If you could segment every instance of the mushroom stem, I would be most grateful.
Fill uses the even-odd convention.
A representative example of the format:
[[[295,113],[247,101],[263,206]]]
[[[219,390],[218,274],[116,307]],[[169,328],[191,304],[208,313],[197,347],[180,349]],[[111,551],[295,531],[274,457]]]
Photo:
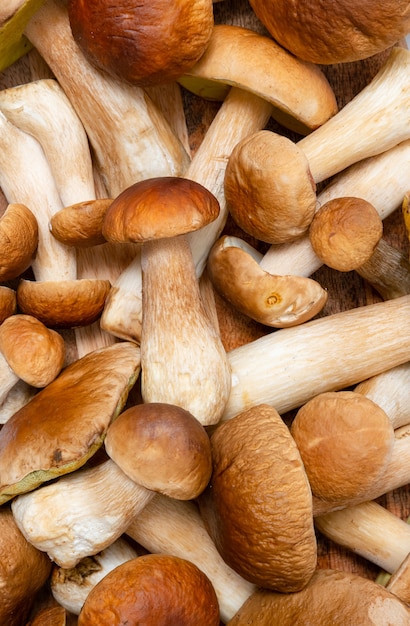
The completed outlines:
[[[386,300],[395,298],[403,295],[410,294],[410,260],[406,255],[383,239],[381,239],[378,243],[371,257],[363,264],[354,270],[364,279]]]
[[[228,357],[232,371],[232,389],[222,420],[229,419],[249,407],[262,403],[271,404],[281,413],[300,406],[313,396],[325,391],[336,390],[362,381],[372,376],[409,360],[410,337],[398,335],[397,330],[410,313],[410,296],[404,296],[397,299],[360,307],[307,322],[301,326],[279,330],[229,352]]]
[[[5,358],[0,351],[0,405],[4,402],[7,396],[10,391],[16,384],[19,380],[19,378],[8,364]]]

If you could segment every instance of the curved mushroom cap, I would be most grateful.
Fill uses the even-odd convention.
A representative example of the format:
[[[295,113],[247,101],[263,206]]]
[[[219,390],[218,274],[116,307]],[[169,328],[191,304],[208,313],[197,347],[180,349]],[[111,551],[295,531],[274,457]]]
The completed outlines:
[[[308,3],[297,0],[250,0],[250,4],[257,16],[278,43],[301,59],[318,64],[333,64],[350,62],[368,58],[394,45],[410,31],[410,4],[408,0],[366,0],[360,3],[344,0],[334,3],[328,3],[317,0]]]
[[[0,219],[0,281],[6,281],[17,277],[21,274],[30,266],[38,244],[38,224],[35,216],[28,207],[23,204],[13,203],[8,205],[5,212]]]
[[[85,279],[54,281],[36,281],[21,279],[17,287],[16,294],[18,307],[24,313],[36,317],[47,326],[55,328],[69,328],[89,325],[96,321],[100,316],[103,310],[106,298],[111,288],[111,281],[100,279],[89,279]]]
[[[208,257],[207,268],[212,282],[217,291],[242,313],[262,324],[278,328],[290,327],[308,321],[321,311],[327,300],[327,293],[317,281],[309,278],[290,275],[286,276],[272,275],[262,269],[252,254],[252,248],[238,238],[223,236],[213,246]]]
[[[36,593],[45,583],[51,571],[51,561],[45,553],[40,551],[27,541],[18,528],[13,515],[8,507],[1,507],[0,512],[0,623],[9,626],[19,626],[26,623]]]
[[[262,130],[246,138],[237,144],[230,155],[225,172],[224,188],[229,210],[236,223],[247,233],[262,241],[273,244],[291,241],[305,233],[309,227],[316,209],[316,186],[310,172],[308,161],[302,150],[291,140],[268,130]]]
[[[144,241],[171,237],[191,232],[207,225],[218,217],[220,209],[219,202],[213,194],[199,183],[185,178],[173,177],[158,177],[140,181],[124,190],[121,194],[114,199],[105,216],[103,223],[103,234],[108,241],[117,242],[133,242],[140,243]]]
[[[57,605],[53,605],[49,606],[46,606],[40,610],[32,619],[27,626],[67,626],[68,615],[66,610],[64,607]]]
[[[313,493],[321,499],[335,501],[359,497],[383,474],[391,456],[394,439],[394,429],[385,411],[364,395],[353,391],[337,391],[318,394],[299,409],[291,425],[291,433],[299,449]]]
[[[33,316],[22,314],[17,314],[9,317],[0,325],[0,349],[7,362],[16,375],[27,383],[37,388],[45,387],[59,374],[64,365],[66,353],[64,339],[59,333],[46,327],[42,322]]]
[[[112,202],[111,198],[98,199],[81,202],[62,208],[53,215],[50,220],[50,231],[57,240],[64,244],[79,247],[88,247],[105,243],[106,240],[102,234],[102,225],[105,214]]]
[[[137,2],[126,1],[120,5],[114,0],[96,0],[92,2],[81,0],[70,0],[68,7],[71,29],[75,40],[87,58],[95,65],[113,75],[143,86],[158,84],[174,80],[195,63],[203,53],[211,35],[214,21],[212,0],[179,0],[171,3],[166,0],[145,0]]]
[[[131,407],[122,413],[108,429],[105,441],[105,447],[108,454],[129,478],[148,489],[179,499],[186,500],[196,498],[206,486],[210,478],[212,469],[211,449],[208,435],[205,429],[191,413],[178,406],[162,403],[146,403]]]
[[[297,591],[307,584],[316,567],[317,551],[313,520],[311,491],[299,452],[287,427],[275,409],[268,405],[258,405],[238,415],[219,426],[211,437],[214,470],[209,485],[199,499],[201,514],[219,552],[228,565],[247,580],[262,587],[287,592]]]
[[[350,572],[322,569],[315,572],[310,581],[304,589],[292,594],[282,594],[264,590],[258,590],[252,594],[226,626],[271,626],[275,624],[282,626],[305,626],[309,624],[316,626],[329,626],[329,624],[371,626],[407,626],[410,622],[410,608],[395,595],[371,580]]]
[[[237,25],[225,24],[215,24],[206,50],[197,63],[182,76],[178,80],[185,88],[203,97],[215,100],[223,100],[231,85],[250,92],[272,104],[272,116],[282,125],[299,133],[304,134],[321,125],[337,112],[337,105],[334,93],[327,79],[317,66],[303,62],[291,55],[269,37]],[[301,92],[305,94],[304,98],[299,97]]]
[[[78,626],[88,626],[92,624],[110,624],[110,626],[120,626],[124,624],[143,624],[147,626],[165,626],[173,624],[180,626],[219,626],[220,621],[218,601],[211,582],[203,572],[194,564],[178,557],[159,554],[149,554],[131,560],[117,567],[109,573],[91,590],[84,603],[78,619]]]
[[[6,286],[0,285],[0,324],[8,317],[16,313],[17,309],[17,302],[16,291],[11,288]]]
[[[309,228],[309,237],[313,250],[323,263],[334,269],[341,271],[350,271],[358,268],[370,259],[383,233],[383,224],[380,216],[375,207],[364,199],[353,197],[339,197],[331,200],[322,205],[315,214]]]

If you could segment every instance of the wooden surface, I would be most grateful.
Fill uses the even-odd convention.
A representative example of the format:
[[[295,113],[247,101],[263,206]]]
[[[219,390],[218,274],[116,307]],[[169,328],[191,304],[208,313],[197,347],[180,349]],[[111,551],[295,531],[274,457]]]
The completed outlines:
[[[379,295],[354,272],[341,274],[322,266],[313,276],[328,290],[329,296],[325,309],[321,312],[321,316],[375,302],[380,301]],[[340,107],[344,105],[368,83],[378,70],[386,57],[385,53],[362,62],[322,68],[334,90]],[[254,322],[240,314],[215,294],[222,339],[227,350],[273,331]],[[355,572],[374,580],[379,572],[377,567],[327,540],[318,533],[319,568],[329,567]],[[183,91],[183,99],[186,112],[189,136],[189,142],[192,153],[196,151],[219,106],[219,103],[210,103]],[[225,0],[214,5],[215,19],[216,23],[233,23],[246,26],[264,34],[264,29],[252,12],[246,0]],[[392,244],[408,253],[408,245],[400,210],[396,212],[384,221],[384,237]],[[379,502],[405,520],[410,514],[410,487],[405,487],[380,498]],[[0,88],[19,80],[23,83],[27,77],[25,64],[23,60],[0,77]],[[228,219],[225,232],[248,238]],[[268,127],[294,139],[299,139],[271,121]],[[267,245],[252,241],[262,251],[266,250]],[[290,423],[292,414],[283,417]]]

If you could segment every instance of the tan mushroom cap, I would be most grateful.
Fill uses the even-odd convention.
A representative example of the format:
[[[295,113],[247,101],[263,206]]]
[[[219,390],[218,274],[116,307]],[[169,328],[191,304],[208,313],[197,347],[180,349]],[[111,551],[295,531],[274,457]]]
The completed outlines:
[[[2,285],[0,285],[0,323],[2,323],[5,319],[11,315],[15,314],[17,310],[17,301],[16,292],[13,288]]]
[[[22,314],[17,314],[9,317],[0,325],[0,349],[8,364],[18,377],[36,388],[44,387],[54,380],[63,367],[66,355],[65,342],[62,336],[57,332],[48,328],[39,320],[33,316]]]
[[[68,621],[69,617],[65,608],[61,606],[56,604],[51,606],[46,606],[40,609],[27,626],[67,626]]]
[[[372,255],[383,234],[383,223],[377,210],[372,204],[361,198],[351,197],[339,197],[331,200],[322,205],[315,214],[309,228],[309,237],[313,250],[323,263],[334,269],[345,272],[360,268]]]
[[[19,529],[9,507],[1,507],[0,512],[0,623],[5,626],[19,626],[26,623],[36,594],[45,583],[51,571],[51,561],[45,553],[40,551],[27,541]]]
[[[394,439],[394,429],[385,411],[363,394],[352,391],[337,391],[318,394],[299,409],[291,426],[291,433],[299,449],[312,490],[313,494],[322,499],[334,502],[359,497],[382,476],[391,456]]]
[[[78,247],[88,247],[105,243],[106,240],[102,234],[102,227],[103,219],[108,208],[112,202],[112,198],[102,198],[77,203],[63,208],[56,212],[50,219],[50,231],[57,240],[66,245]]]
[[[119,342],[108,347],[95,350],[66,367],[55,380],[37,393],[29,402],[10,417],[0,430],[0,505],[17,495],[33,490],[44,482],[73,471],[83,465],[101,447],[109,424],[116,418],[123,408],[129,393],[140,373],[140,351],[138,346],[130,342]]]
[[[275,624],[282,626],[305,626],[309,624],[316,626],[329,626],[329,624],[371,626],[407,626],[410,622],[410,608],[392,593],[373,581],[351,572],[323,569],[318,569],[305,588],[293,594],[283,594],[260,589],[253,593],[226,626],[271,626]]]
[[[0,220],[0,281],[6,281],[17,277],[21,274],[30,266],[38,244],[38,224],[35,216],[28,207],[23,204],[13,203],[8,205]]]
[[[171,237],[195,231],[207,225],[218,217],[220,209],[219,203],[215,196],[201,184],[185,178],[172,176],[147,179],[136,183],[126,189],[114,199],[105,216],[103,223],[103,234],[108,241],[117,242],[140,242]]]
[[[210,483],[199,499],[201,513],[210,534],[219,552],[228,565],[248,581],[262,587],[287,592],[297,591],[307,584],[316,567],[317,551],[313,520],[311,491],[298,449],[287,427],[275,409],[268,405],[258,405],[240,414],[218,427],[211,437],[214,468]]]
[[[35,281],[20,279],[16,292],[18,308],[24,313],[36,317],[48,327],[57,328],[66,328],[84,326],[91,324],[99,318],[103,310],[106,298],[111,288],[111,281],[100,279],[85,279],[54,281]]]
[[[148,489],[179,499],[186,500],[196,498],[206,486],[211,476],[212,465],[210,441],[206,430],[192,414],[179,406],[162,403],[146,403],[131,407],[122,413],[108,429],[105,441],[105,447],[108,454],[129,478]]]
[[[171,3],[166,0],[144,0],[137,2],[128,2],[121,6],[114,3],[101,0],[92,5],[82,0],[70,0],[68,7],[71,29],[75,40],[85,55],[93,64],[115,76],[143,86],[160,84],[174,80],[195,63],[203,53],[211,35],[214,22],[212,0],[181,0]]]
[[[226,85],[240,88],[266,100],[272,104],[272,116],[283,125],[302,134],[321,125],[337,112],[337,105],[334,93],[327,79],[317,66],[301,61],[290,54],[270,38],[254,31],[237,25],[216,24],[206,50],[197,63],[178,80],[184,87],[197,94],[211,99],[222,100],[227,93]],[[306,94],[301,98],[300,93]]]
[[[207,266],[210,278],[217,291],[242,313],[262,324],[278,328],[283,328],[298,325],[313,318],[323,307],[327,300],[327,293],[317,281],[309,278],[289,275],[285,276],[273,275],[262,269],[257,261],[252,255],[252,249],[243,241],[236,237],[223,236],[213,246],[208,257]]]
[[[106,624],[112,626],[120,626],[124,624],[144,624],[144,626],[164,626],[171,624],[182,626],[219,626],[220,621],[218,601],[213,587],[207,576],[193,563],[175,556],[160,554],[150,554],[132,559],[117,567],[105,576],[88,594],[78,618],[78,626],[88,626],[92,624]]]
[[[328,3],[317,0],[307,3],[300,0],[250,0],[250,4],[258,17],[276,41],[299,58],[313,63],[324,64],[333,64],[350,62],[368,58],[394,45],[410,32],[410,3],[406,0],[366,0],[360,3],[350,0],[341,0],[336,3]]]

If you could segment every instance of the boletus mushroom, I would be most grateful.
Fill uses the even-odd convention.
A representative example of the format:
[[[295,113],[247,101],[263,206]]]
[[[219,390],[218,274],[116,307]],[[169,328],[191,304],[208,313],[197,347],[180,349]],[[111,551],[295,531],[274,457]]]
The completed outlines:
[[[209,485],[199,498],[201,514],[219,552],[228,565],[247,580],[262,587],[285,592],[297,591],[307,584],[315,570],[317,553],[312,510],[312,494],[299,452],[287,426],[273,407],[262,404],[241,413],[216,428],[211,437],[213,460],[213,472]]]

